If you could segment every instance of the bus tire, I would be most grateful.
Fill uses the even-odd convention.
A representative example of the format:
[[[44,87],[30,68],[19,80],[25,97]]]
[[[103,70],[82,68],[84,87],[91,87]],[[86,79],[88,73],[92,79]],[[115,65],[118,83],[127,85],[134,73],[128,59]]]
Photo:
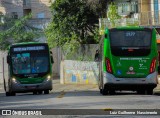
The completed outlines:
[[[11,92],[11,96],[16,96],[16,93],[15,92]]]
[[[11,96],[10,92],[6,92],[6,96]]]
[[[45,94],[49,94],[49,90],[45,90],[44,93]]]
[[[105,86],[103,89],[102,87],[102,95],[108,95],[108,91]]]
[[[6,92],[6,96],[15,96],[17,94],[14,92]]]
[[[102,95],[108,95],[108,91],[104,89],[102,91]]]
[[[38,91],[38,94],[42,94],[42,91]]]
[[[148,89],[147,91],[147,95],[153,95],[153,89]]]
[[[36,95],[37,93],[37,91],[33,91],[33,95]]]
[[[115,90],[109,90],[109,94],[111,95],[115,95]]]
[[[144,95],[145,95],[145,90],[137,90],[137,94]]]
[[[100,90],[100,94],[102,94],[102,89],[98,89]]]

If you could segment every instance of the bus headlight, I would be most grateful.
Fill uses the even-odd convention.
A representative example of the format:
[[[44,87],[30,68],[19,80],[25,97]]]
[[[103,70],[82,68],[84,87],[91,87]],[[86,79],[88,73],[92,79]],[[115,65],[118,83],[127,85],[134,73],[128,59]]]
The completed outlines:
[[[51,78],[50,74],[49,76],[48,74],[47,79],[50,80]]]
[[[50,81],[51,77],[49,74],[45,80],[45,82],[46,82]]]
[[[44,81],[45,82],[47,82],[51,80],[51,76],[49,75],[47,76],[46,77]]]
[[[16,77],[15,79],[13,76],[12,81],[12,82],[17,83]]]

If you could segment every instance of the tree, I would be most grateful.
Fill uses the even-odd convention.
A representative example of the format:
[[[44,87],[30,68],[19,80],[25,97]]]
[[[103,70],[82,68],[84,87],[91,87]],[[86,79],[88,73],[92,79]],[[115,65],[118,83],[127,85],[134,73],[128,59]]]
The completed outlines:
[[[52,20],[45,31],[50,47],[60,46],[64,46],[66,44],[70,44],[70,47],[73,43],[74,47],[76,43],[78,45],[85,44],[94,43],[98,42],[94,39],[95,32],[96,34],[95,30],[98,26],[95,25],[98,24],[99,13],[97,11],[100,9],[98,5],[92,4],[92,2],[88,2],[88,0],[57,0],[51,5],[52,19]]]
[[[2,50],[6,50],[8,46],[12,44],[13,43],[26,42],[30,41],[34,41],[34,38],[40,37],[40,34],[38,29],[33,27],[29,25],[28,25],[27,21],[31,18],[31,13],[30,15],[22,17],[23,18],[16,19],[10,18],[3,16],[4,18],[4,23],[0,23],[0,49]]]
[[[120,19],[121,17],[118,13],[117,7],[114,2],[111,2],[108,9],[107,15],[109,19],[112,24],[112,26],[115,26],[115,21],[116,19]]]

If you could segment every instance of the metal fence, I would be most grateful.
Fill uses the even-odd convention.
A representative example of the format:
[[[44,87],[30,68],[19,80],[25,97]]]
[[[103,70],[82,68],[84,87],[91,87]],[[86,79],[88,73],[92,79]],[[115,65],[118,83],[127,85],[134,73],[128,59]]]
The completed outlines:
[[[139,23],[139,19],[131,18],[129,18],[117,19],[111,22],[112,21],[110,21],[106,18],[100,18],[99,21],[99,28],[100,34],[104,34],[103,33],[106,27],[107,29],[107,27],[110,28],[121,26],[137,25],[141,25]]]
[[[152,27],[156,27],[160,28],[160,11],[148,11],[146,12],[142,12],[138,13],[136,18],[124,18],[115,20],[111,22],[111,21],[106,18],[100,18],[99,21],[99,29],[101,35],[103,31],[104,33],[104,30],[106,27],[111,28],[119,26],[127,26],[132,25],[143,26]]]

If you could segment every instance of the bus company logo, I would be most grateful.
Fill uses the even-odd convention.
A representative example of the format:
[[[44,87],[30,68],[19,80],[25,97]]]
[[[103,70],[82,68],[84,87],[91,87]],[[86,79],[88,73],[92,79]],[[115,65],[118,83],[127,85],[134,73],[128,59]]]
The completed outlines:
[[[134,69],[132,66],[130,67],[129,68],[129,72],[128,70],[127,74],[135,74]]]
[[[129,71],[133,71],[135,69],[133,67],[129,67]]]
[[[12,115],[12,114],[11,110],[2,110],[2,115]]]

